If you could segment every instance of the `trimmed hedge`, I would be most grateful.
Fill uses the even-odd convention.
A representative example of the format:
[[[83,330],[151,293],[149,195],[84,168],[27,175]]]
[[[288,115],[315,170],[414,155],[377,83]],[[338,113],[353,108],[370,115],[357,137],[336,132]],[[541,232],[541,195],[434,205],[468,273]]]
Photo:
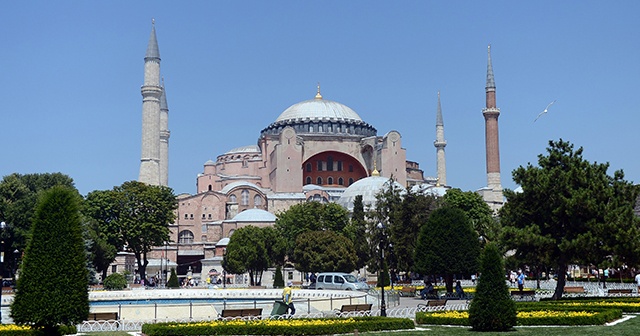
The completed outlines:
[[[33,329],[28,326],[23,326],[12,324],[5,325],[0,325],[0,336],[49,336],[44,330]],[[62,325],[57,327],[58,335],[72,335],[77,333],[77,329],[75,325],[67,326]]]
[[[622,297],[616,298],[604,298],[582,297],[577,297],[570,300],[542,300],[538,303],[534,303],[518,302],[518,308],[523,307],[537,307],[541,305],[545,305],[553,307],[556,309],[565,309],[565,307],[580,307],[584,309],[606,308],[607,309],[613,308],[622,310],[625,313],[640,313],[640,298],[626,298]]]
[[[414,322],[410,319],[405,319],[386,317],[355,317],[351,318],[294,319],[272,320],[255,320],[251,321],[235,320],[222,320],[202,322],[180,323],[166,323],[144,324],[142,328],[142,333],[148,336],[191,335],[320,335],[350,333],[357,329],[360,332],[388,330],[395,330],[414,329]]]

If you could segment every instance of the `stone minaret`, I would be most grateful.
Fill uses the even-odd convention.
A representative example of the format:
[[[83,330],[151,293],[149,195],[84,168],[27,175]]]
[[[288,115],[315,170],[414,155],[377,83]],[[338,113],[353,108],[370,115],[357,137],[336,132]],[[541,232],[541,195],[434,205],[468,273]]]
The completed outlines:
[[[139,181],[152,185],[158,185],[161,183],[160,178],[160,100],[163,90],[160,84],[160,56],[156,36],[154,21],[152,21],[152,29],[145,57],[144,74],[144,83],[140,90],[143,98],[142,113],[142,135],[141,158]]]
[[[160,185],[168,186],[168,162],[169,144],[170,132],[168,128],[168,117],[169,111],[167,103],[166,94],[164,83],[164,78],[162,84],[162,94],[160,100],[160,152],[159,150],[160,157]]]
[[[496,107],[496,90],[492,65],[490,44],[488,47],[488,59],[486,89],[486,106],[483,110],[483,114],[485,122],[486,157],[487,179],[487,186],[489,190],[484,194],[484,200],[495,210],[501,206],[503,202],[503,198],[500,174],[499,136],[498,122],[498,118],[500,114],[500,109]]]
[[[434,141],[434,145],[436,149],[437,159],[437,171],[438,185],[446,186],[447,183],[446,178],[446,174],[445,151],[446,141],[444,137],[444,126],[441,107],[440,96],[440,92],[438,92],[438,100],[436,122],[436,140]]]

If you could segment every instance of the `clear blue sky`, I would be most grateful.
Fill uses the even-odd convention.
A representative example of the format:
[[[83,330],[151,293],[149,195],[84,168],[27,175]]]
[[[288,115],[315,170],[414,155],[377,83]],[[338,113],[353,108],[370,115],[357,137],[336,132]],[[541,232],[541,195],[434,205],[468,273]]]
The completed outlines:
[[[195,193],[195,176],[203,170],[203,163],[233,148],[256,143],[259,133],[290,105],[314,97],[317,82],[321,83],[323,97],[349,106],[382,134],[395,129],[402,134],[408,160],[419,162],[426,175],[435,176],[435,128],[437,92],[441,91],[445,129],[448,184],[467,190],[475,190],[486,185],[483,106],[486,76],[487,44],[491,43],[499,109],[502,179],[503,187],[516,188],[510,174],[518,166],[537,162],[537,155],[545,152],[549,140],[562,138],[585,148],[584,157],[590,161],[611,162],[611,171],[623,168],[629,181],[640,182],[640,158],[637,148],[640,119],[640,1],[506,1],[144,1],[14,1],[2,3],[0,17],[0,174],[62,172],[72,177],[81,193],[107,189],[138,177],[140,156],[143,61],[151,28],[151,18],[155,18],[170,115],[170,186],[178,193]],[[532,123],[548,103],[557,99],[547,115]]]

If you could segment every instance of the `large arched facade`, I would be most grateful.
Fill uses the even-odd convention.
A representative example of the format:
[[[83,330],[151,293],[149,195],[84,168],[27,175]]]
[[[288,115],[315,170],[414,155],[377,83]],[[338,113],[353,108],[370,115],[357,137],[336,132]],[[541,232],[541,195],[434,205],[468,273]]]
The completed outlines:
[[[338,186],[347,187],[357,180],[368,176],[367,172],[360,162],[355,158],[345,153],[334,151],[326,151],[317,154],[306,160],[303,164],[303,173],[304,185],[311,184],[315,184],[321,186]]]

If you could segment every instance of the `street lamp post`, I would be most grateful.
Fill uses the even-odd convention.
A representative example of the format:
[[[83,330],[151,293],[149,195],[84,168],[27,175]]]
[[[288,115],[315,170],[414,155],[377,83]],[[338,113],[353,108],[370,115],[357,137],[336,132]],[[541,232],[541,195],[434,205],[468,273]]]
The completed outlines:
[[[378,222],[377,227],[379,230],[379,236],[380,240],[379,244],[380,254],[380,277],[379,277],[381,284],[381,297],[380,312],[380,316],[387,317],[386,312],[385,293],[384,289],[385,285],[384,280],[384,249],[385,245],[384,232],[383,233],[384,225]]]
[[[223,288],[226,289],[226,281],[227,283],[226,275],[226,271],[223,264],[222,268],[223,278]],[[226,256],[226,248],[224,248],[223,251],[223,263]]]
[[[0,236],[0,324],[2,324],[2,315],[1,311],[2,301],[2,287],[4,287],[4,238]],[[0,235],[3,235],[4,231],[4,230],[7,226],[7,224],[3,221],[1,222],[0,223]]]

